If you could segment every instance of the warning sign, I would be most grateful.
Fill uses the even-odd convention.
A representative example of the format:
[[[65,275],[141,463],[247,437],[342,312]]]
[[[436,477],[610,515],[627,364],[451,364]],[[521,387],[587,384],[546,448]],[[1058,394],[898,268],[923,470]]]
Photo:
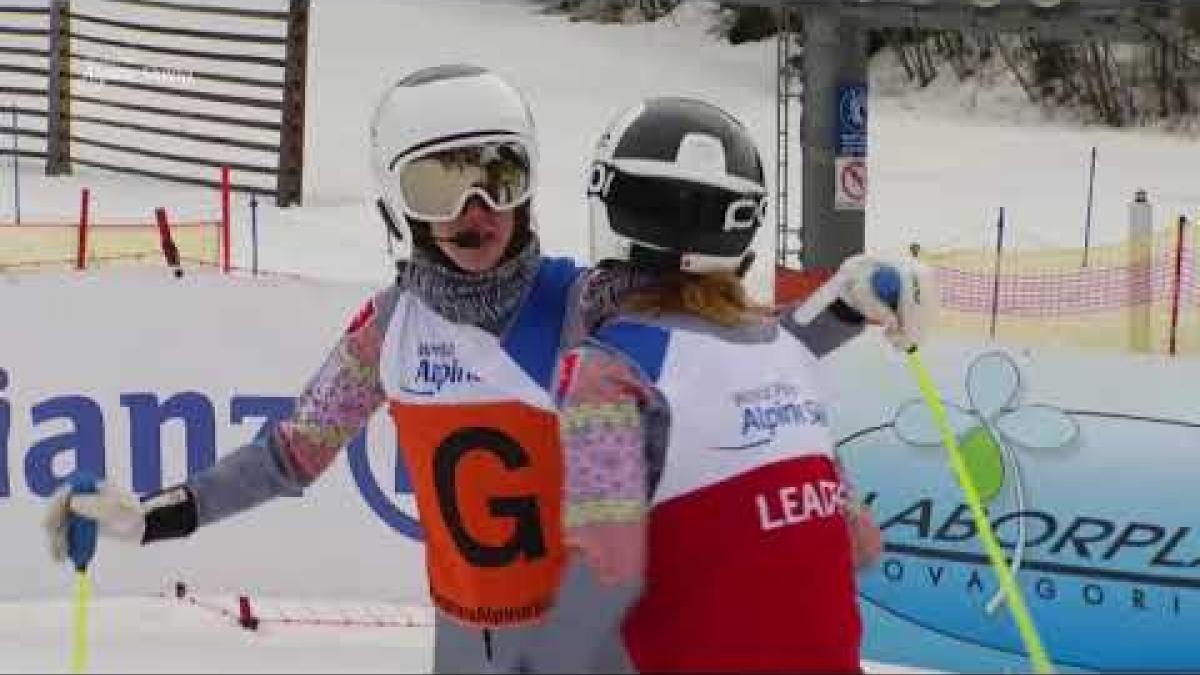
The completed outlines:
[[[835,210],[865,210],[867,195],[867,167],[865,158],[851,157],[838,157],[835,163]]]

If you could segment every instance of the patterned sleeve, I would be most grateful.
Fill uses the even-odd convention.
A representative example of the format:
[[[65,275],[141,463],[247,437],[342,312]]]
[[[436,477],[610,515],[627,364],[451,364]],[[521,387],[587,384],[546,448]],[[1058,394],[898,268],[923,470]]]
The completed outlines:
[[[298,477],[306,484],[313,482],[332,462],[340,450],[362,430],[385,398],[380,379],[379,365],[385,327],[376,320],[376,304],[374,299],[364,307],[299,397],[293,416],[280,424],[275,431],[275,438]]]
[[[557,396],[559,406],[561,436],[566,459],[565,522],[568,530],[591,524],[640,522],[646,510],[647,492],[646,430],[641,410],[648,397],[647,385],[634,368],[615,353],[595,345],[584,345],[568,352],[562,361]]]
[[[297,496],[329,466],[340,450],[362,430],[385,397],[379,377],[379,360],[386,323],[376,316],[381,300],[390,297],[386,292],[366,304],[297,399],[295,412],[263,435],[223,457],[217,464],[189,479],[187,485],[195,501],[198,525],[203,526],[242,512],[280,496]]]

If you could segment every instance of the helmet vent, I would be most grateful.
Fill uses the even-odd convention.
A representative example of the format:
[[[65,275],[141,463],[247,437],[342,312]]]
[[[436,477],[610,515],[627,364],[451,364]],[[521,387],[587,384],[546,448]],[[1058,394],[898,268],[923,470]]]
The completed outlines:
[[[682,138],[676,158],[676,164],[683,172],[694,175],[711,177],[724,176],[726,172],[726,160],[724,148],[719,138],[707,134],[695,133],[688,133]]]

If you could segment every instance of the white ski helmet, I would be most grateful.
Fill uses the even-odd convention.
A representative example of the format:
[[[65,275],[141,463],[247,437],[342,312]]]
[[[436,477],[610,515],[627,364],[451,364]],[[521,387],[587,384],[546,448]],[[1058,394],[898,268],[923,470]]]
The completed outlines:
[[[592,258],[595,263],[605,259],[629,260],[642,265],[693,272],[728,271],[743,273],[753,257],[748,248],[762,223],[767,195],[762,164],[756,144],[742,124],[729,113],[704,101],[682,98],[650,98],[618,114],[597,143],[588,181]]]
[[[450,64],[425,68],[407,75],[388,88],[380,98],[370,124],[372,170],[389,225],[424,220],[406,202],[400,179],[406,167],[435,153],[496,143],[513,145],[520,150],[528,167],[528,177],[519,201],[527,204],[535,183],[537,152],[533,117],[524,96],[507,81],[485,68],[468,64]],[[465,194],[457,203],[459,210],[466,199]],[[403,238],[397,230],[394,235]]]

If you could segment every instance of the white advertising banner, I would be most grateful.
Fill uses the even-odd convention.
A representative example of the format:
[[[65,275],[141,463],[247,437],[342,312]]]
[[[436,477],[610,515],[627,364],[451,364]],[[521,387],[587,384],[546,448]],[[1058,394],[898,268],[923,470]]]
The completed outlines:
[[[71,570],[50,564],[40,525],[47,495],[78,466],[142,493],[181,481],[254,437],[268,419],[285,414],[361,305],[376,290],[366,286],[277,278],[237,278],[194,270],[180,280],[157,268],[89,272],[64,276],[12,276],[0,280],[0,516],[3,553],[0,564],[0,599],[71,594]],[[426,597],[421,545],[408,535],[417,533],[386,414],[373,418],[367,437],[352,444],[301,499],[281,499],[202,530],[186,540],[139,547],[102,540],[91,570],[97,593],[149,593],[167,590],[178,579],[201,592],[373,598],[422,603]]]
[[[997,536],[1007,551],[1050,656],[1058,665],[1088,670],[1192,671],[1200,668],[1195,639],[1200,624],[1200,513],[1192,496],[1200,465],[1200,359],[1017,347],[980,340],[976,343],[934,341],[923,349]],[[195,272],[178,281],[160,269],[10,278],[0,281],[0,542],[0,599],[70,595],[71,570],[50,563],[40,526],[47,495],[78,465],[142,493],[182,480],[257,435],[266,420],[283,415],[373,288],[284,279],[243,279]],[[958,672],[1028,670],[1020,642],[929,414],[904,360],[871,333],[826,359],[833,391],[831,411],[841,461],[883,530],[886,552],[879,568],[860,577],[866,658]],[[155,593],[183,580],[200,593],[235,593],[426,602],[420,535],[387,417],[381,413],[302,498],[278,500],[174,542],[139,548],[102,540],[91,571],[97,593]]]

